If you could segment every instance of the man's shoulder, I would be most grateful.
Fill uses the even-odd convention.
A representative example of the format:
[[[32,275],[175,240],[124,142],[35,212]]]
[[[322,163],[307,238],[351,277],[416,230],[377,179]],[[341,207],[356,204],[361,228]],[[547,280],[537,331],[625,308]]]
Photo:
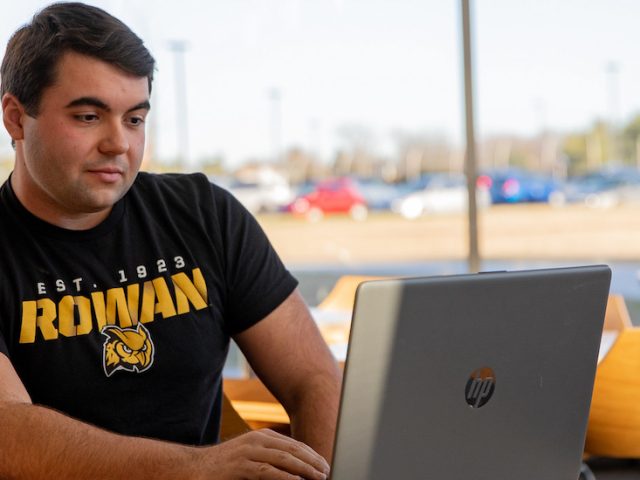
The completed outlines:
[[[173,173],[160,173],[140,172],[130,190],[131,194],[145,198],[154,197],[160,199],[165,198],[171,201],[178,198],[187,203],[191,199],[195,200],[203,197],[209,200],[212,195],[212,185],[204,174],[200,173],[191,173],[187,174]]]
[[[158,173],[140,172],[128,194],[130,202],[145,205],[145,209],[157,209],[169,211],[190,217],[196,212],[208,212],[208,216],[215,210],[219,214],[230,208],[233,212],[237,210],[237,202],[227,190],[211,182],[209,178],[203,173]]]
[[[167,196],[171,197],[175,195],[185,200],[190,198],[196,200],[203,199],[208,202],[219,203],[226,203],[232,195],[226,189],[214,183],[204,174],[199,172],[191,173],[162,173],[140,172],[137,177],[131,189],[133,193],[145,196],[150,195]]]
[[[132,188],[165,188],[169,189],[182,188],[193,188],[195,185],[201,188],[210,184],[206,176],[201,173],[163,173],[139,172]]]

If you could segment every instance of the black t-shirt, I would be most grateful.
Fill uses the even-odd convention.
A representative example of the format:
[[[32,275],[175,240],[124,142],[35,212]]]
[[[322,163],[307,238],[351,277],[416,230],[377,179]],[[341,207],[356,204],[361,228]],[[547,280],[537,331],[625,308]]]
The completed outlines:
[[[0,351],[8,356],[35,403],[55,408],[73,417],[118,433],[156,438],[196,445],[215,443],[218,438],[221,403],[221,374],[231,335],[243,331],[265,317],[293,291],[297,283],[282,264],[255,219],[226,191],[209,183],[204,175],[155,175],[141,172],[129,192],[116,204],[107,219],[91,230],[71,231],[47,223],[30,214],[17,200],[8,181],[0,189]]]

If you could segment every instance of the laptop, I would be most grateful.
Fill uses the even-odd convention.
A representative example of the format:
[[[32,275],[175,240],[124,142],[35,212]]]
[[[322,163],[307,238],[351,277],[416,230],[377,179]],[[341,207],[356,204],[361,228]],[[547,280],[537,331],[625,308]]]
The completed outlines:
[[[611,275],[607,265],[372,281],[361,284],[356,294],[331,475],[332,480],[434,479],[439,480],[574,480],[578,478]]]

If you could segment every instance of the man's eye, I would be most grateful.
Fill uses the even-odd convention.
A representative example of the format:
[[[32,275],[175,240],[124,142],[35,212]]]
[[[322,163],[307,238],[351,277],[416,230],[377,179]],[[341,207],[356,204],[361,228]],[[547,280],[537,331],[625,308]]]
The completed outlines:
[[[89,123],[94,122],[98,120],[98,116],[95,114],[81,114],[79,115],[75,115],[75,118],[81,121]]]
[[[138,126],[143,124],[144,122],[144,118],[140,117],[132,117],[129,119],[129,123],[134,126]]]

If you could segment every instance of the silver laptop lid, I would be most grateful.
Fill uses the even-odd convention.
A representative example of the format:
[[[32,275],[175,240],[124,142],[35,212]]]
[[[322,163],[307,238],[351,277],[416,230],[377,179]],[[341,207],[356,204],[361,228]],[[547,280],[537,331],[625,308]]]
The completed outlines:
[[[611,273],[607,265],[526,271],[504,272],[366,282],[357,290],[331,478],[337,480],[439,479],[510,480],[576,480],[583,446]]]

